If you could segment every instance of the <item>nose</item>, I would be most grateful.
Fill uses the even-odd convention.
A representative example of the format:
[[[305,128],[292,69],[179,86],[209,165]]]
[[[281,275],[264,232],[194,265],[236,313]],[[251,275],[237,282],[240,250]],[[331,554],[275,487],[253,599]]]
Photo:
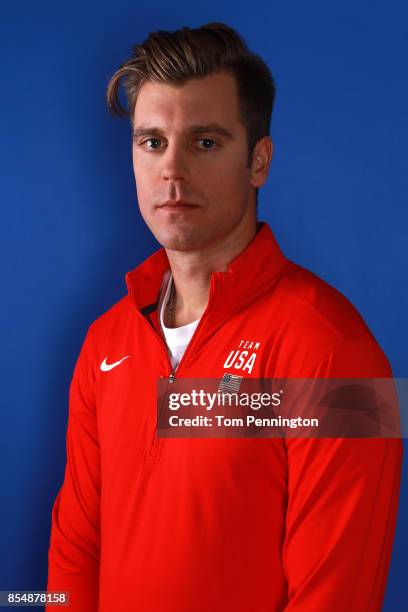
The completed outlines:
[[[182,146],[173,143],[172,145],[168,145],[164,154],[162,157],[162,178],[167,181],[182,181],[187,182],[190,177],[186,152],[182,150]]]

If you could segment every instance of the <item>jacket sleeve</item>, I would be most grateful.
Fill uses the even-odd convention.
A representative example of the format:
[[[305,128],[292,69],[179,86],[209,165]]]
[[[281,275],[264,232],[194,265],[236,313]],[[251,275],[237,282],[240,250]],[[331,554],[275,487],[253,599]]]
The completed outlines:
[[[64,480],[52,507],[50,544],[48,554],[48,591],[68,591],[70,598],[69,612],[98,612],[98,587],[100,552],[100,457],[95,405],[94,382],[94,369],[91,356],[90,328],[87,334],[76,363],[69,391],[69,409],[66,439],[66,462]],[[56,606],[48,605],[45,610],[57,610]]]
[[[287,577],[289,602],[285,608],[286,612],[381,612],[396,523],[403,451],[402,439],[396,438],[287,438],[285,442],[288,462],[288,499],[285,540],[283,546],[283,565]],[[318,378],[377,377],[388,378],[392,376],[389,365],[379,346],[370,341],[341,342],[322,360],[314,373]]]

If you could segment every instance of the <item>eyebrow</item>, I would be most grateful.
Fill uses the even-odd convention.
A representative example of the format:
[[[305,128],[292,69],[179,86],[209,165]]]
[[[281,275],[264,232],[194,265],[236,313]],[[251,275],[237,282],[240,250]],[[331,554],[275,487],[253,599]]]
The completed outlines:
[[[232,133],[220,124],[214,123],[210,123],[208,124],[199,124],[190,126],[186,131],[195,135],[206,133],[212,133],[217,134],[224,137],[228,139],[233,139],[234,137]],[[148,127],[149,126],[144,127],[136,128],[133,132],[133,137],[136,138],[141,136],[154,135],[162,135],[165,133],[159,128],[154,126]]]

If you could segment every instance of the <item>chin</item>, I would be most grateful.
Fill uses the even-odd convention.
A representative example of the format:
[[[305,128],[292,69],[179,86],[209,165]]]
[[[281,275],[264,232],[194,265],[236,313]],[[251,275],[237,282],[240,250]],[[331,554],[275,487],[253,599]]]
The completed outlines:
[[[203,247],[205,244],[205,240],[202,228],[194,227],[178,227],[160,228],[153,232],[157,240],[164,248],[177,251],[188,251],[197,249]]]

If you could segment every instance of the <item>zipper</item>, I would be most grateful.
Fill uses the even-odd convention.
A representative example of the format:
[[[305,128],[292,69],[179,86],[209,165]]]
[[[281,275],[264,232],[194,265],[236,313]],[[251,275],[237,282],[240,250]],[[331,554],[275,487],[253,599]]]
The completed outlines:
[[[146,321],[145,317],[140,313],[139,309],[135,307],[136,311],[142,318],[144,322],[149,328],[160,345],[165,354],[168,365],[169,366],[167,376],[167,385],[172,384],[176,377],[176,371],[178,374],[180,370],[180,366],[185,364],[185,361],[191,351],[191,346],[194,342],[197,336],[199,330],[208,314],[211,305],[213,292],[211,283],[209,298],[206,308],[201,317],[199,322],[181,359],[178,365],[173,369],[166,346],[161,337],[154,327]],[[162,438],[158,438],[157,431],[158,422],[156,417],[156,425],[147,454],[148,459],[159,459]],[[161,403],[160,410],[160,415],[161,413],[162,405]]]

